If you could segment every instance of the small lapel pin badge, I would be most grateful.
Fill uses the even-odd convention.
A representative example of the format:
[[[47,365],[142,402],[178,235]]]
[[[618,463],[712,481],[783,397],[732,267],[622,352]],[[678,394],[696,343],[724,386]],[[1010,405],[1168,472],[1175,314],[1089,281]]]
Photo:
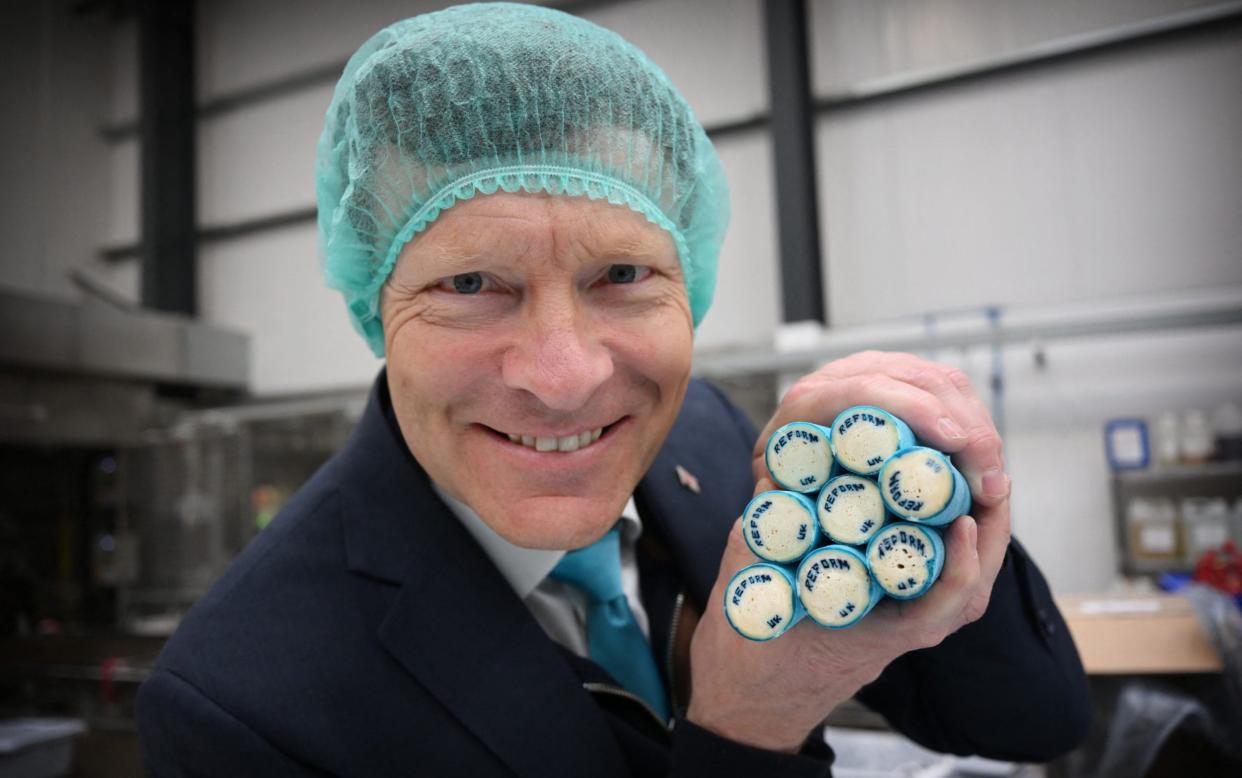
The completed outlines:
[[[690,472],[680,465],[676,465],[675,469],[680,485],[696,494],[701,494],[701,488],[698,479]]]

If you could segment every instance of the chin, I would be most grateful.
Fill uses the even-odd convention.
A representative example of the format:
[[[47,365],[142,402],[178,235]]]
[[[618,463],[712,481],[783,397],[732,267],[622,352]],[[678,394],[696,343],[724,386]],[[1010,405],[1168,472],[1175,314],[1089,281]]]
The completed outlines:
[[[589,498],[566,496],[529,497],[498,506],[499,511],[490,516],[479,510],[480,517],[495,531],[511,543],[521,547],[535,549],[566,550],[585,547],[602,537],[618,520],[629,496],[629,492],[617,498],[604,496]]]

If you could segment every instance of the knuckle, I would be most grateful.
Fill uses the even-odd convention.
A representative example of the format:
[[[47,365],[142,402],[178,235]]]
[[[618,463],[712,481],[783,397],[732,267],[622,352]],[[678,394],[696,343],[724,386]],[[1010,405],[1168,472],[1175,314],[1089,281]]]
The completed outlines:
[[[810,391],[811,387],[809,381],[809,377],[803,377],[790,386],[783,398],[783,403],[791,403],[800,401]]]
[[[878,373],[866,373],[848,379],[852,388],[854,389],[854,393],[860,396],[874,395],[890,380],[882,374]]]
[[[968,375],[958,367],[947,367],[945,376],[949,383],[959,391],[965,393],[973,391],[972,383]]]
[[[930,363],[923,363],[915,369],[912,375],[912,382],[930,390],[941,390],[951,385],[941,366]]]
[[[982,455],[991,455],[999,458],[1003,448],[1003,443],[994,426],[989,423],[980,423],[970,428],[967,432],[968,442],[966,446]]]
[[[965,623],[972,623],[983,617],[987,611],[990,601],[990,593],[983,593],[983,594],[972,597],[967,603],[963,611],[962,616]]]

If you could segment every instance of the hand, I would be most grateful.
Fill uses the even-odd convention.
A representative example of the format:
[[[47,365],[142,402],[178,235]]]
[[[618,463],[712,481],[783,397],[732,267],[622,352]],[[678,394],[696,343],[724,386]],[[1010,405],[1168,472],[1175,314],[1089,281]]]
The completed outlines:
[[[736,571],[755,560],[742,539],[739,519],[732,532],[703,618],[696,628],[691,647],[692,696],[687,718],[725,737],[759,747],[793,752],[799,749],[808,734],[836,707],[878,676],[892,660],[911,650],[935,646],[956,630],[984,615],[1010,539],[1009,478],[1005,476],[1001,442],[986,408],[961,371],[907,354],[864,352],[833,362],[796,382],[758,438],[754,449],[755,493],[776,487],[767,475],[763,452],[769,435],[782,424],[801,419],[829,426],[838,413],[851,405],[872,404],[905,419],[920,440],[949,454],[971,486],[975,515],[961,517],[945,531],[946,563],[940,579],[924,597],[911,601],[884,601],[856,625],[844,630],[824,630],[807,619],[776,640],[764,643],[748,642],[730,629],[721,609],[726,585]]]

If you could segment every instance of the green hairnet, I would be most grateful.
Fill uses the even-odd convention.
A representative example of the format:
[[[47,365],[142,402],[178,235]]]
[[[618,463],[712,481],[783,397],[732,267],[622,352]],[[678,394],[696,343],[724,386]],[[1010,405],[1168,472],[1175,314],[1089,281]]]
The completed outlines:
[[[714,290],[718,252],[728,218],[728,198],[723,172],[711,143],[685,101],[655,64],[617,34],[562,12],[520,4],[488,3],[455,7],[397,22],[375,34],[351,57],[335,90],[318,147],[316,164],[318,220],[326,283],[344,293],[351,319],[378,357],[385,351],[378,295],[404,245],[456,202],[500,190],[589,197],[627,206],[670,233],[678,251],[695,326],[708,310]]]

